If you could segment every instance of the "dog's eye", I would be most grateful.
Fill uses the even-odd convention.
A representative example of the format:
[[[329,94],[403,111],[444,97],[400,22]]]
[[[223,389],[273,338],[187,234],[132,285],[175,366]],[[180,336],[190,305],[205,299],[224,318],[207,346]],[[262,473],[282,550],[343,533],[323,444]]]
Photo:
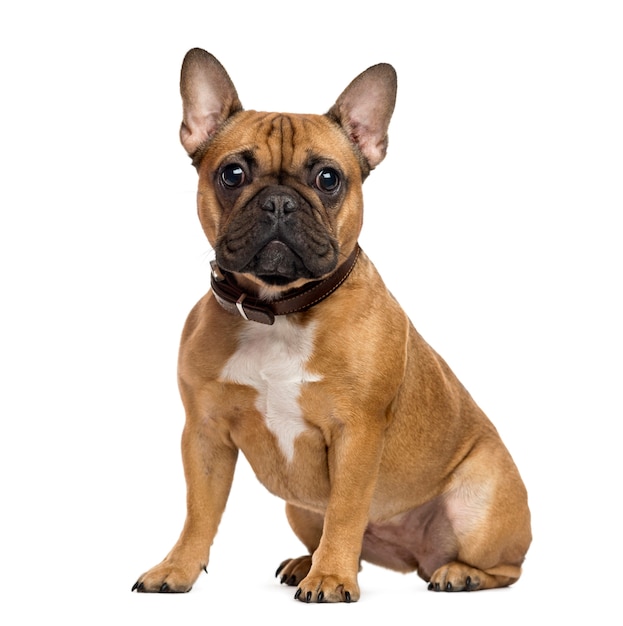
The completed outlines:
[[[238,164],[231,164],[224,167],[221,173],[221,181],[229,188],[235,188],[240,186],[246,181],[246,176],[242,167]]]
[[[339,187],[340,181],[340,177],[338,173],[335,169],[327,167],[322,169],[316,176],[315,183],[318,189],[327,192],[333,192]]]

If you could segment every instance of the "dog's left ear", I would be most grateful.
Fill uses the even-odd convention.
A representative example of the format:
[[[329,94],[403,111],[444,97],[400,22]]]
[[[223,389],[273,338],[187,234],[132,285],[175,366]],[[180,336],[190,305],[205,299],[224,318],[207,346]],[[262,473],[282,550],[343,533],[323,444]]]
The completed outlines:
[[[191,158],[197,151],[231,115],[243,109],[235,88],[225,69],[213,55],[199,48],[194,48],[187,53],[182,64],[180,86],[183,104],[183,119],[180,130],[180,141]]]
[[[376,167],[385,157],[388,142],[387,133],[389,124],[395,105],[397,85],[396,72],[391,65],[383,63],[369,68],[356,77],[343,92],[327,114],[338,122],[344,129],[351,140],[355,143],[366,160],[370,169]]]

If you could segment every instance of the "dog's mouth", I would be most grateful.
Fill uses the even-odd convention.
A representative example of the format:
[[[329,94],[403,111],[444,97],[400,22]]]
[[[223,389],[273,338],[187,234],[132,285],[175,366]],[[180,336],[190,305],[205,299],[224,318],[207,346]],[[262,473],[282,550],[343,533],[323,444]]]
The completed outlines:
[[[338,257],[338,247],[332,240],[328,239],[325,245],[315,245],[311,251],[310,247],[291,245],[280,239],[272,239],[249,256],[241,254],[231,255],[225,246],[216,247],[216,259],[219,267],[227,271],[252,276],[266,286],[282,288],[298,281],[306,282],[312,280],[317,280],[330,273],[336,268]]]
[[[259,279],[270,286],[284,286],[300,278],[312,278],[310,273],[302,259],[284,242],[277,240],[273,240],[263,247],[254,257],[251,263],[253,274]]]

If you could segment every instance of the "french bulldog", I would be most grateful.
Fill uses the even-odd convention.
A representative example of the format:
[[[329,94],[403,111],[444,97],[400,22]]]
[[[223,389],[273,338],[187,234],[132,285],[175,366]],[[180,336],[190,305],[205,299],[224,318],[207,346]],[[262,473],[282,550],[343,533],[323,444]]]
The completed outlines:
[[[276,572],[281,583],[296,587],[295,598],[304,602],[354,602],[360,598],[358,574],[362,560],[401,572],[416,571],[432,591],[470,591],[507,586],[518,580],[531,539],[530,515],[524,483],[498,432],[440,356],[420,336],[358,243],[363,215],[362,182],[386,155],[388,128],[395,104],[397,81],[393,66],[379,63],[356,76],[325,115],[244,111],[231,78],[216,58],[200,48],[186,54],[180,74],[183,111],[180,138],[198,173],[198,218],[215,255],[210,290],[190,312],[182,334],[179,358],[179,387],[186,415],[181,444],[187,489],[187,516],[180,538],[162,562],[140,576],[132,589],[141,592],[188,592],[206,565],[232,483],[238,454],[241,450],[261,483],[284,501],[288,522],[308,553],[281,562]]]

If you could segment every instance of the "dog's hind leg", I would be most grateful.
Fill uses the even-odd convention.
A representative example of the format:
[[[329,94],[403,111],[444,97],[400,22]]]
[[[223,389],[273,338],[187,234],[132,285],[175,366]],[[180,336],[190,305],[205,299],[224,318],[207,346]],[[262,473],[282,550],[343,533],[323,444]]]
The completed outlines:
[[[457,471],[453,487],[444,495],[444,507],[456,538],[457,552],[453,559],[435,569],[430,575],[429,589],[435,591],[451,591],[474,590],[508,586],[517,581],[521,574],[521,566],[531,541],[530,518],[525,488],[510,457],[503,448],[487,449],[484,445]],[[488,472],[488,467],[497,467],[497,473]],[[489,465],[483,461],[484,456]]]
[[[287,503],[286,512],[289,523],[295,533],[308,550],[310,554],[300,557],[286,560],[281,563],[276,572],[276,576],[280,578],[280,582],[292,586],[297,586],[300,581],[304,579],[311,567],[313,553],[319,545],[322,534],[324,519],[321,514]]]

